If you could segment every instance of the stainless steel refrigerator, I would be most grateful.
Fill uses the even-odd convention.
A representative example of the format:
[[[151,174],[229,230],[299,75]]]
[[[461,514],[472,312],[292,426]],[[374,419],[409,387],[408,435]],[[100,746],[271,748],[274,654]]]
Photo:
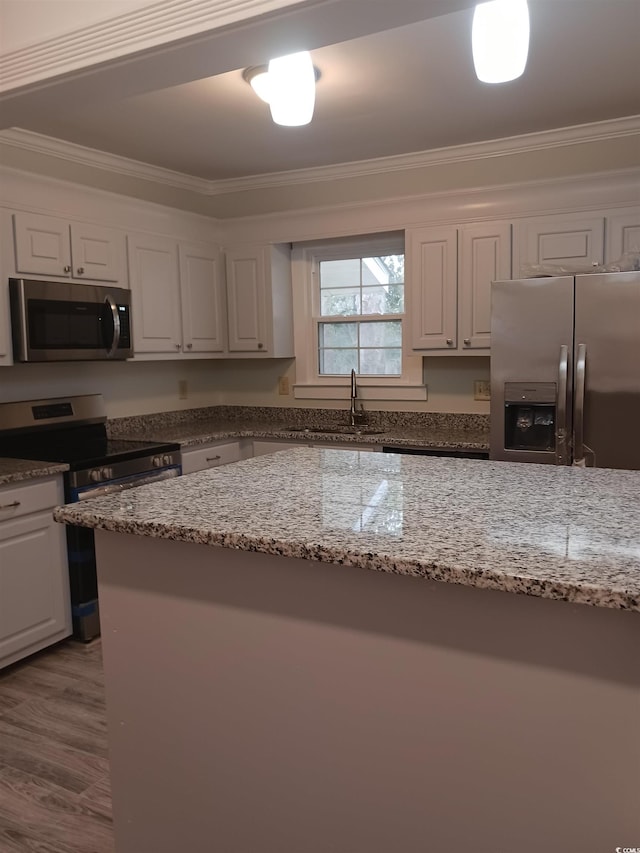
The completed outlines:
[[[491,459],[566,465],[579,465],[640,470],[640,271],[494,282],[492,286],[491,321],[491,421],[490,454]]]

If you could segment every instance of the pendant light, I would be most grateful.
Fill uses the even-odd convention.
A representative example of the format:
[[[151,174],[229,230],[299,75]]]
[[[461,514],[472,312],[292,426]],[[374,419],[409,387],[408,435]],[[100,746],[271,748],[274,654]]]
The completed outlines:
[[[476,75],[480,81],[488,83],[499,83],[511,81],[522,75],[527,61],[529,42],[529,16],[527,0],[493,0],[475,6],[472,29],[472,51]]]
[[[277,124],[287,126],[299,126],[309,124],[312,118],[315,102],[315,72],[310,54],[307,50],[297,53],[273,59],[268,63],[269,91],[269,104],[273,121]]]

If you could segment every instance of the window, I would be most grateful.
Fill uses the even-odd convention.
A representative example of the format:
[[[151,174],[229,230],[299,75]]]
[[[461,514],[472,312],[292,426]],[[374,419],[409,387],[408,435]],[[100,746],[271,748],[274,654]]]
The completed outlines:
[[[331,242],[319,242],[294,248],[293,255],[294,313],[297,382],[294,391],[296,397],[338,399],[344,396],[338,389],[345,388],[353,369],[358,376],[359,393],[366,399],[426,399],[426,390],[422,382],[422,360],[420,356],[405,356],[402,345],[405,296],[404,267],[404,234],[391,234]]]
[[[404,313],[404,254],[375,257],[361,257],[319,261],[317,268],[319,292],[318,347],[320,375],[346,375],[353,369],[360,375],[402,375],[402,317]]]

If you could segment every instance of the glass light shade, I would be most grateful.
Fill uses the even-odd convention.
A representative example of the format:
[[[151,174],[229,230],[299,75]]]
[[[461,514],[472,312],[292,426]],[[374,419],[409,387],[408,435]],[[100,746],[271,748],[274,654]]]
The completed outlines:
[[[298,126],[308,124],[312,119],[315,101],[315,73],[309,52],[305,51],[271,60],[268,65],[270,108],[273,121],[278,124],[288,126]]]
[[[259,71],[251,75],[249,82],[256,95],[262,100],[268,104],[270,102],[271,92],[271,82],[269,74],[266,67],[263,66],[264,70]]]
[[[475,6],[472,29],[472,51],[476,75],[480,81],[488,83],[498,83],[511,81],[522,75],[526,66],[529,43],[529,16],[527,0],[494,0]]]

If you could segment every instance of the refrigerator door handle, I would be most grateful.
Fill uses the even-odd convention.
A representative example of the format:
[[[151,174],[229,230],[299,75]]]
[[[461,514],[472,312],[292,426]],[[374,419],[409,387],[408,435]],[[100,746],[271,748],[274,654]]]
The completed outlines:
[[[567,398],[568,376],[568,346],[563,344],[560,348],[560,355],[558,367],[557,415],[556,446],[556,465],[564,465],[568,464],[567,441]]]
[[[575,382],[574,413],[574,465],[584,467],[586,464],[584,453],[584,412],[585,390],[586,366],[586,344],[579,344],[577,351]]]

